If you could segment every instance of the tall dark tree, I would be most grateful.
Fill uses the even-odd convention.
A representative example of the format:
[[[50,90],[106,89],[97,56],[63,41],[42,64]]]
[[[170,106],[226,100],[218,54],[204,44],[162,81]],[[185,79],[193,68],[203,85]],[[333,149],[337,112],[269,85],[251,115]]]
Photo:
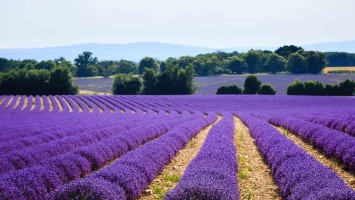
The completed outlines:
[[[25,93],[30,94],[44,95],[50,90],[54,90],[57,88],[49,88],[50,85],[48,85],[50,80],[51,76],[48,70],[42,69],[38,70],[28,70],[25,75],[23,82],[24,85],[21,87],[25,88]]]
[[[72,76],[69,68],[67,67],[57,67],[50,71],[50,77],[48,85],[49,89],[49,94],[57,94],[55,95],[64,94],[77,94],[78,92],[78,87],[77,85],[73,83]]]
[[[263,59],[261,51],[255,50],[249,50],[248,52],[243,55],[243,57],[248,66],[248,72],[251,73],[255,73],[261,70],[263,66]]]
[[[338,91],[338,95],[343,96],[350,96],[354,95],[355,91],[355,81],[347,79],[345,80],[339,84]]]
[[[268,58],[265,65],[265,68],[268,73],[275,73],[280,72],[285,70],[286,61],[285,58],[274,53],[272,53]]]
[[[158,74],[152,69],[146,69],[146,70],[143,75],[143,89],[142,94],[157,94],[156,86],[158,81]]]
[[[286,69],[291,73],[295,74],[306,73],[309,71],[308,64],[305,59],[301,54],[297,53],[293,53],[289,55],[289,58],[287,62]]]
[[[114,78],[112,89],[113,94],[117,94],[134,95],[138,94],[140,90],[142,84],[139,78],[137,77],[132,76],[132,74],[116,74]]]
[[[260,89],[261,83],[256,76],[252,75],[249,75],[245,80],[244,87],[244,89],[243,93],[246,94],[257,94],[257,93]]]
[[[304,55],[305,59],[308,64],[308,72],[312,74],[317,74],[321,72],[324,68],[326,66],[327,62],[325,59],[325,55],[324,54],[320,52],[311,51],[307,51],[303,53],[305,54]]]
[[[8,59],[4,58],[0,58],[0,72],[3,72],[7,70],[7,63],[10,61]]]
[[[144,58],[140,61],[140,62],[138,66],[138,70],[139,74],[143,74],[146,68],[148,69],[152,69],[157,72],[159,72],[160,68],[159,69],[159,65],[156,60],[150,57],[146,57]]]
[[[78,55],[78,58],[75,59],[74,62],[78,69],[76,75],[80,77],[96,76],[98,74],[97,63],[98,62],[97,58],[92,56],[94,54],[91,52],[83,52],[83,53]]]
[[[279,47],[276,51],[275,49],[275,53],[281,56],[282,56],[287,59],[288,58],[290,54],[295,53],[301,50],[302,52],[303,50],[303,48],[302,47],[298,47],[293,45],[286,45],[282,47]]]
[[[241,74],[247,70],[247,65],[245,61],[245,60],[240,57],[234,56],[235,57],[230,57],[228,66],[230,70],[234,73]]]

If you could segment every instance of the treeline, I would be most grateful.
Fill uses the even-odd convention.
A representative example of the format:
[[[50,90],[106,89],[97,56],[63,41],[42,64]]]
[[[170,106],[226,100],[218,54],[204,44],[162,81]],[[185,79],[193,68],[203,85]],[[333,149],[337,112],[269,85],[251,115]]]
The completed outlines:
[[[195,92],[196,88],[193,81],[194,77],[194,70],[192,66],[188,66],[185,68],[180,68],[175,65],[167,65],[164,71],[160,73],[159,70],[152,69],[146,68],[143,73],[142,80],[139,76],[135,76],[131,74],[119,74],[114,77],[113,85],[112,90],[113,94],[124,94],[135,95],[139,94],[152,95],[171,95],[192,94]]]
[[[291,45],[281,47],[274,51],[250,50],[244,53],[233,52],[229,53],[223,52],[217,52],[192,56],[183,56],[179,58],[169,58],[163,61],[158,60],[150,57],[146,57],[136,63],[128,60],[121,60],[117,61],[111,60],[104,60],[100,61],[90,52],[84,52],[74,59],[73,63],[62,58],[38,62],[35,60],[29,59],[20,61],[18,60],[9,60],[4,58],[0,58],[0,72],[21,69],[52,69],[56,65],[63,63],[68,66],[73,76],[80,77],[86,77],[99,76],[108,77],[119,73],[130,74],[128,73],[143,75],[145,67],[162,73],[170,64],[184,69],[188,66],[193,66],[196,76],[203,76],[223,74],[264,73],[272,73],[289,72],[294,74],[303,73],[320,73],[325,66],[355,66],[355,54],[336,52],[332,52],[324,53],[312,51],[306,51],[300,47]]]
[[[73,84],[72,77],[71,73],[69,68],[65,66],[57,66],[51,69],[29,69],[25,68],[18,70],[12,70],[4,73],[0,73],[0,95],[10,95],[14,94],[19,95],[47,95],[70,94],[78,94],[78,89],[77,85]]]
[[[298,80],[291,84],[287,87],[287,94],[290,95],[303,95],[324,96],[351,96],[355,95],[355,82],[352,80],[347,79],[342,82],[338,84],[333,84],[335,85],[329,84],[324,85],[320,82],[316,81],[307,81],[303,82],[299,80]]]
[[[325,85],[320,82],[316,81],[307,81],[303,82],[299,80],[297,80],[291,84],[287,88],[287,95],[301,95],[324,96],[355,96],[355,81],[346,79],[338,84],[327,84]],[[275,95],[276,93],[275,89],[271,85],[267,84],[263,84],[259,81],[255,75],[249,75],[245,80],[244,85],[244,89],[242,89],[236,85],[226,85],[222,86],[217,89],[216,94],[248,94],[271,95]]]
[[[7,95],[14,94],[19,95],[40,95],[63,94],[78,94],[78,86],[73,83],[73,78],[72,74],[76,72],[77,67],[70,62],[62,57],[58,59],[38,62],[35,60],[29,59],[20,61],[16,60],[8,60],[0,57],[0,95]]]
[[[336,66],[355,66],[355,55],[354,53],[338,52],[326,52],[325,55],[326,59],[328,62],[327,66],[331,66],[329,67]]]
[[[275,89],[269,84],[262,84],[260,80],[255,76],[253,75],[249,75],[245,80],[244,85],[244,89],[242,89],[238,86],[234,84],[235,85],[225,85],[218,88],[216,94],[250,94],[269,95],[275,95],[276,93]]]

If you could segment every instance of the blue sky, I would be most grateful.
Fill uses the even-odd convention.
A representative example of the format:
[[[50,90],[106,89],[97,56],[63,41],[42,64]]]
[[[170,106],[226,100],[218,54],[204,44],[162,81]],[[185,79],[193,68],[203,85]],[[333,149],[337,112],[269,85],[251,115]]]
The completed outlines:
[[[124,0],[0,0],[0,48],[20,48],[58,46],[82,43],[124,43],[145,41],[162,42],[198,46],[220,48],[242,46],[278,46],[286,44],[296,44],[296,45],[338,41],[355,40],[355,0],[349,0],[245,0]]]

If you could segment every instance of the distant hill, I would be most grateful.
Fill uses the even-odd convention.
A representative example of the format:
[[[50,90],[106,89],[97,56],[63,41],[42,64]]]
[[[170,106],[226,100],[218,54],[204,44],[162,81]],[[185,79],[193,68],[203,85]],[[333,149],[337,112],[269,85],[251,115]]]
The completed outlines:
[[[84,51],[88,51],[93,52],[94,56],[101,60],[114,60],[125,59],[134,61],[138,61],[144,57],[148,56],[162,60],[164,60],[169,57],[179,57],[185,55],[189,55],[194,56],[201,53],[209,53],[217,50],[218,49],[199,47],[178,45],[152,42],[138,42],[140,43],[116,44],[96,44],[92,43],[58,47],[35,48],[21,49],[20,48],[14,49],[0,49],[0,57],[16,59],[28,59],[30,58],[38,60],[45,60],[63,57],[69,60],[74,60],[78,55]]]
[[[144,57],[149,56],[160,60],[164,60],[169,57],[178,57],[187,55],[194,56],[199,54],[215,52],[219,50],[229,52],[235,51],[242,52],[248,51],[250,49],[258,49],[274,51],[278,47],[237,47],[221,49],[179,45],[174,44],[150,42],[137,42],[139,43],[116,44],[97,44],[93,43],[56,47],[34,48],[28,48],[4,49],[0,49],[0,57],[11,59],[30,59],[43,60],[54,59],[59,57],[63,57],[69,60],[74,60],[78,55],[84,51],[91,51],[100,60],[114,60],[125,59],[134,61],[138,61]],[[341,51],[355,53],[355,40],[353,41],[337,42],[306,45],[300,45],[307,50],[328,51]]]
[[[316,44],[302,45],[302,47],[306,50],[315,50],[323,52],[342,52],[355,53],[355,40],[351,41],[336,42],[322,43]]]

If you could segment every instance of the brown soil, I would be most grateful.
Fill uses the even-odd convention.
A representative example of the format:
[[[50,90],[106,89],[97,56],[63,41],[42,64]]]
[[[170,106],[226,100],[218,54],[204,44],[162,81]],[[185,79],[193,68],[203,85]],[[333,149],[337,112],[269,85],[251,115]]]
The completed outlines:
[[[265,160],[259,152],[255,144],[255,140],[251,136],[247,127],[243,124],[239,118],[235,118],[235,144],[237,148],[238,160],[238,183],[241,195],[241,199],[258,199],[262,200],[267,199],[281,199],[278,187],[275,183],[272,176],[271,171],[267,164]]]
[[[56,102],[54,102],[58,105],[59,109],[59,112],[63,111],[63,108],[59,100],[58,101],[58,97],[54,96],[54,98]],[[53,101],[52,103],[54,103]]]
[[[345,181],[348,186],[355,190],[355,172],[351,172],[344,169],[344,166],[340,163],[334,158],[328,158],[319,150],[313,147],[312,145],[305,142],[299,137],[293,134],[287,130],[283,128],[279,127],[274,127],[283,134],[289,139],[299,146],[322,164],[333,170],[337,175]]]
[[[30,111],[34,110],[36,103],[36,99],[34,98],[32,98],[32,102],[29,102],[29,104],[31,107]]]
[[[167,193],[176,186],[180,178],[184,173],[188,165],[197,154],[199,150],[202,146],[209,131],[221,118],[220,116],[217,121],[211,125],[202,130],[181,150],[178,153],[169,164],[165,166],[165,167],[155,178],[139,199],[142,200],[163,199],[166,194]]]
[[[41,112],[44,108],[44,103],[43,98],[46,98],[43,96],[40,97],[40,103],[41,101],[40,106],[40,110]]]
[[[49,97],[48,96],[44,96],[44,98],[47,98],[49,105],[49,111],[53,111],[53,103]]]
[[[6,97],[3,97],[0,101],[0,105],[5,101]]]
[[[22,110],[26,108],[27,106],[29,97],[26,97],[23,105],[21,109]]]

